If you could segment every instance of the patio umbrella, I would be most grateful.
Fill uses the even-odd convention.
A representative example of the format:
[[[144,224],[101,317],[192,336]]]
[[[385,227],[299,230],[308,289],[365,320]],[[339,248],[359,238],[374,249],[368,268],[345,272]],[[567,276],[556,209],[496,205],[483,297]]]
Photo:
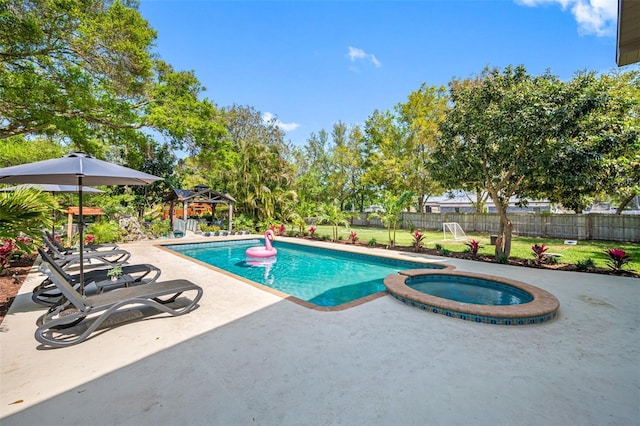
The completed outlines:
[[[78,185],[69,185],[47,184],[23,184],[16,186],[1,188],[0,191],[5,192],[9,192],[21,189],[28,188],[54,194],[57,193],[79,193]],[[83,193],[104,193],[101,190],[85,186],[81,189]],[[55,235],[55,227],[56,213],[54,209],[53,216],[53,222],[52,235]]]
[[[147,185],[162,178],[156,176],[97,159],[88,154],[81,152],[76,152],[63,157],[4,168],[0,169],[0,183],[20,183],[43,184],[78,185],[79,215],[79,222],[78,226],[80,241],[79,259],[80,263],[80,291],[84,292],[84,264],[83,253],[84,249],[82,200],[83,196],[83,185],[91,186],[106,185]]]

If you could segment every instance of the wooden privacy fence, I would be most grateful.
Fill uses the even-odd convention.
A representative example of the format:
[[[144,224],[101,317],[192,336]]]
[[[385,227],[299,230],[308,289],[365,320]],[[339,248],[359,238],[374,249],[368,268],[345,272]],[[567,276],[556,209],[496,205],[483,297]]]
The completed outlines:
[[[510,213],[509,217],[513,224],[513,231],[515,235],[579,240],[599,240],[629,242],[640,242],[640,215],[580,214],[526,214]],[[415,228],[435,230],[442,230],[442,222],[457,222],[466,233],[497,233],[499,228],[499,216],[494,213],[426,213],[422,215],[418,213],[401,213],[401,228],[409,228],[411,222]],[[367,219],[368,213],[360,213],[358,218],[353,219],[353,226],[384,226],[379,219]]]

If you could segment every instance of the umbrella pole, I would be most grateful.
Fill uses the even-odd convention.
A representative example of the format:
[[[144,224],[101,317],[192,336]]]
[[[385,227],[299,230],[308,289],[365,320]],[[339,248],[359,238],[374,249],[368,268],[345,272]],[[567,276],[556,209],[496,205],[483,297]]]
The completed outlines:
[[[84,243],[83,230],[84,226],[83,219],[83,204],[82,181],[82,176],[78,176],[78,185],[79,207],[79,224],[78,222],[79,236],[80,240],[79,243],[80,253],[79,251],[80,269],[79,275],[80,281],[80,294],[84,296]]]

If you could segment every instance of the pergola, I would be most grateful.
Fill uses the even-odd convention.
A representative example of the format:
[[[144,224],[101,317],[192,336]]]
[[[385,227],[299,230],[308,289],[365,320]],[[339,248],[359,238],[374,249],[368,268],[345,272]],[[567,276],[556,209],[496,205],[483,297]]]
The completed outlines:
[[[176,204],[182,203],[183,219],[186,220],[188,213],[187,213],[189,204],[196,203],[209,204],[213,205],[220,204],[224,204],[228,206],[228,230],[232,231],[233,204],[237,201],[227,193],[224,194],[217,191],[211,190],[207,185],[197,185],[194,190],[174,189],[166,196],[165,201],[170,203],[169,216],[171,223],[171,227],[173,227],[174,209]]]

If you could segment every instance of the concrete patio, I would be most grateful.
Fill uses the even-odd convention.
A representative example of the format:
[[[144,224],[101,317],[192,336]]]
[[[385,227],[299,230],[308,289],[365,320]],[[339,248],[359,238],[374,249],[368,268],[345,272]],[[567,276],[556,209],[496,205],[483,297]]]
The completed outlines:
[[[158,425],[191,424],[224,425],[468,425],[640,425],[640,280],[603,275],[540,270],[438,257],[458,269],[506,277],[544,288],[561,301],[559,318],[541,326],[506,327],[471,323],[425,312],[404,305],[388,296],[339,312],[314,311],[154,246],[155,240],[121,245],[133,253],[131,263],[152,263],[163,270],[161,279],[187,278],[205,288],[199,307],[188,315],[172,318],[159,316],[123,325],[97,334],[82,344],[62,349],[42,349],[34,338],[35,322],[43,309],[30,301],[30,290],[43,279],[37,271],[29,275],[0,330],[0,423],[4,425]],[[359,248],[367,253],[389,251]]]

